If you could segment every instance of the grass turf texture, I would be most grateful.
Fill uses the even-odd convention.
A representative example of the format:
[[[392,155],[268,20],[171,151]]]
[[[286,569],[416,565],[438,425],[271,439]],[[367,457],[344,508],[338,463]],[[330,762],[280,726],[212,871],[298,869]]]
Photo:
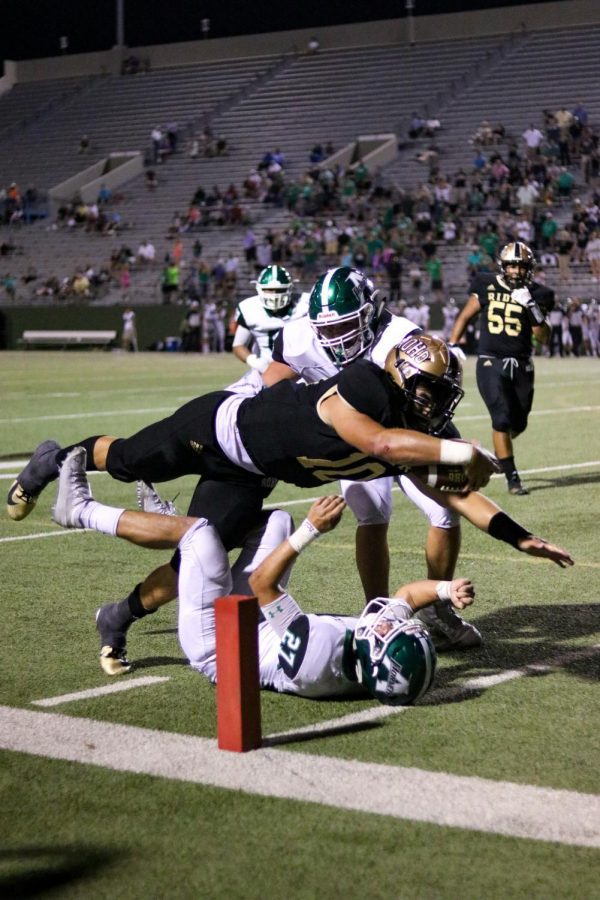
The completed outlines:
[[[362,896],[366,882],[373,897],[598,897],[598,852],[443,828],[123,774],[17,754],[2,753],[3,847],[1,874],[11,879],[4,893],[14,897],[39,875],[62,896],[194,896],[268,897]],[[522,476],[532,491],[529,497],[510,497],[502,479],[493,480],[485,492],[531,529],[571,550],[578,564],[569,572],[521,555],[465,524],[459,573],[473,578],[479,595],[468,615],[483,631],[486,645],[475,653],[441,657],[436,700],[359,731],[288,745],[305,752],[598,794],[598,655],[572,660],[548,672],[456,697],[443,692],[470,678],[555,660],[574,648],[588,648],[600,640],[598,509],[600,466],[565,468],[599,459],[599,409],[577,411],[597,403],[598,360],[537,360],[535,413],[516,447],[520,470],[557,466],[556,470]],[[31,709],[30,701],[112,683],[100,673],[93,616],[98,604],[121,596],[169,554],[140,550],[102,535],[73,533],[2,544],[4,652],[0,661],[3,704]],[[31,352],[1,354],[3,397],[0,458],[23,457],[49,435],[64,444],[94,433],[129,434],[198,394],[221,387],[239,375],[242,367],[232,358]],[[210,737],[215,735],[215,690],[186,667],[175,636],[175,605],[133,626],[129,644],[137,675],[169,676],[169,682],[57,707],[68,715]],[[359,583],[352,561],[354,526],[348,513],[339,528],[301,556],[292,578],[293,593],[306,610],[354,613],[361,605]],[[390,537],[394,585],[423,576],[425,526],[420,514],[396,491]],[[263,733],[285,731],[369,708],[373,704],[319,703],[263,693]],[[490,423],[475,386],[472,360],[465,366],[465,399],[456,420],[464,436],[490,445]],[[48,489],[27,521],[0,523],[0,538],[60,532],[48,516],[55,491]],[[90,478],[95,495],[106,502],[132,506],[134,489],[100,475]],[[183,479],[162,489],[184,510],[195,480]],[[272,501],[307,500],[318,493],[280,484]],[[298,521],[308,507],[305,502],[289,507]]]

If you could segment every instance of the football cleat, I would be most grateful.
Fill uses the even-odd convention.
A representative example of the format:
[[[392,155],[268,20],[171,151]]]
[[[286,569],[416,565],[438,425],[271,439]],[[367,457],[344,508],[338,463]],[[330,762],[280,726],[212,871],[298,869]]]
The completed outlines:
[[[508,490],[510,494],[515,495],[528,495],[529,491],[522,483],[519,478],[511,478],[508,482]]]
[[[137,501],[139,509],[145,512],[150,512],[170,516],[176,516],[178,512],[173,502],[164,500],[160,497],[151,483],[147,483],[143,481],[138,481],[136,490],[137,494]]]
[[[107,645],[101,647],[100,658],[101,667],[105,674],[112,676],[116,676],[125,674],[131,670],[132,666],[126,656],[125,650],[119,650]]]
[[[38,496],[48,483],[56,478],[58,474],[58,468],[56,462],[56,454],[61,449],[58,443],[52,440],[47,440],[38,445],[29,461],[10,488],[7,498],[7,513],[12,520],[19,521],[27,517],[31,512],[36,504]]]
[[[60,468],[58,492],[55,503],[52,509],[52,518],[58,524],[67,528],[84,528],[80,518],[83,508],[93,499],[86,473],[86,450],[82,447],[75,447],[66,457]]]
[[[452,650],[472,649],[481,646],[483,641],[482,636],[477,628],[463,619],[456,612],[448,601],[438,601],[432,605],[419,610],[416,616],[426,626],[433,640],[436,651],[441,652]]]

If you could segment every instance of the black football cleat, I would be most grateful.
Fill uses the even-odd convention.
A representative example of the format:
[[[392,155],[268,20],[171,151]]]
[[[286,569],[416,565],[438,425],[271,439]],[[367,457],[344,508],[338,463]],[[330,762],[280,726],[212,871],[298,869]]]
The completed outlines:
[[[7,513],[12,520],[19,521],[27,517],[33,509],[42,490],[58,476],[58,466],[56,460],[57,453],[61,449],[58,443],[52,440],[48,440],[43,442],[37,447],[29,461],[9,490],[7,498]]]

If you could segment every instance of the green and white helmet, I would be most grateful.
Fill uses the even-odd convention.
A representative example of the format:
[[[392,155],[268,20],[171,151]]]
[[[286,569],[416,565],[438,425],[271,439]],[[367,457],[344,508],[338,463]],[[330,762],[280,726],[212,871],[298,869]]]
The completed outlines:
[[[373,698],[384,704],[395,706],[413,704],[428,690],[433,681],[437,660],[434,646],[428,633],[418,620],[405,618],[405,605],[374,599],[366,605],[356,626],[353,639],[356,673],[359,682],[365,686]]]
[[[364,353],[371,345],[375,338],[375,329],[381,306],[375,302],[377,293],[373,284],[364,273],[350,267],[345,266],[331,269],[317,279],[309,300],[309,317],[318,341],[336,365],[343,366]]]
[[[261,271],[255,284],[259,295],[265,308],[270,311],[280,311],[290,305],[292,297],[292,277],[286,268],[278,265],[269,265]]]

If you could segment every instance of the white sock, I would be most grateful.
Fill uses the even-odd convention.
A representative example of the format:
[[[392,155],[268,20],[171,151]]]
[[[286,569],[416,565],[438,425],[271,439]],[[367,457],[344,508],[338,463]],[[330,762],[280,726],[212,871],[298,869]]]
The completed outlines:
[[[106,534],[114,536],[117,530],[118,521],[125,510],[121,508],[110,507],[100,503],[92,499],[81,505],[81,509],[77,511],[82,527],[91,529]]]

